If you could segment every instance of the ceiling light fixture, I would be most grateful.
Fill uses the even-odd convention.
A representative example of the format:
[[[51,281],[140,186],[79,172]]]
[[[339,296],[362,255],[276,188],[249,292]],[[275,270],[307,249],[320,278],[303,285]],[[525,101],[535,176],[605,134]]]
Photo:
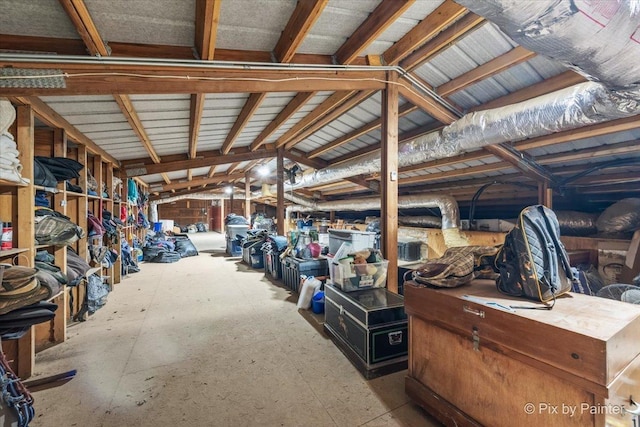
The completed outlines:
[[[263,177],[269,175],[270,171],[268,167],[265,165],[260,166],[257,171],[259,175]]]
[[[226,194],[232,194],[233,192],[233,188],[230,186],[224,188],[226,189],[224,190]]]

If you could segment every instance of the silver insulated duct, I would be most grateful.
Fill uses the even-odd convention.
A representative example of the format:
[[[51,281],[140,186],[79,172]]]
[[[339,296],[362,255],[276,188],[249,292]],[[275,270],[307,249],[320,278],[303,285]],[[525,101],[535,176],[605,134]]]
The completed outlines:
[[[561,62],[592,80],[600,81],[613,89],[626,89],[637,90],[640,86],[640,0],[616,0],[602,1],[580,0],[543,0],[529,1],[507,0],[455,0],[460,4],[497,25],[516,42],[525,48]]]
[[[478,111],[464,116],[441,130],[399,145],[399,167],[409,166],[452,156],[481,148],[485,146],[531,138],[620,118],[629,117],[640,113],[639,93],[619,93],[611,91],[601,84],[593,82],[583,83],[520,103],[494,109]],[[376,152],[326,168],[305,174],[296,185],[286,186],[287,190],[320,185],[338,181],[356,175],[376,173],[380,171],[380,152]],[[275,185],[270,191],[275,192]]]

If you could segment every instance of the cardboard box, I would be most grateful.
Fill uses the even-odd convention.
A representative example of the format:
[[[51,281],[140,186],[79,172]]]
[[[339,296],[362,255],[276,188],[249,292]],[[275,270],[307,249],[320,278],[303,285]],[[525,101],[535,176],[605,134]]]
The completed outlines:
[[[598,271],[605,285],[617,283],[621,283],[623,267],[626,261],[627,253],[629,249],[629,243],[624,241],[603,241],[598,243]]]

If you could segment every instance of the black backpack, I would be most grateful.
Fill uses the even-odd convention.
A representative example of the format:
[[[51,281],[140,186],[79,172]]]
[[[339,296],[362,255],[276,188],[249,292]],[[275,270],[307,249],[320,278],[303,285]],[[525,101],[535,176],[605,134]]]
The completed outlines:
[[[519,296],[546,303],[553,301],[559,296],[571,291],[574,278],[566,251],[560,240],[559,226],[555,213],[551,210],[541,205],[534,205],[526,208],[520,213],[516,226],[506,235],[504,244],[497,255],[496,260],[496,266],[500,275],[495,282],[500,292],[513,296]],[[544,308],[551,309],[553,305]]]

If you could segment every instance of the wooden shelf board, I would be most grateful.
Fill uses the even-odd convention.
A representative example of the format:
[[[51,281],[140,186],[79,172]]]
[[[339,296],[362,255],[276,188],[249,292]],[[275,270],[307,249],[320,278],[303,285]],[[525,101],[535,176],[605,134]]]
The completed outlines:
[[[88,193],[87,198],[97,200],[101,199],[100,198],[100,196],[89,195]]]
[[[57,298],[63,295],[65,291],[65,289],[62,290],[45,301],[51,302]]]
[[[5,250],[0,251],[0,258],[4,258],[13,256],[21,253],[26,252],[30,249],[24,248],[15,248],[11,249]]]
[[[76,198],[84,197],[87,195],[83,193],[71,192],[73,191],[67,191],[66,193],[67,197],[78,197]]]
[[[44,191],[55,194],[60,192],[62,191],[58,189],[53,187],[46,187],[37,185],[33,185],[36,190]]]

